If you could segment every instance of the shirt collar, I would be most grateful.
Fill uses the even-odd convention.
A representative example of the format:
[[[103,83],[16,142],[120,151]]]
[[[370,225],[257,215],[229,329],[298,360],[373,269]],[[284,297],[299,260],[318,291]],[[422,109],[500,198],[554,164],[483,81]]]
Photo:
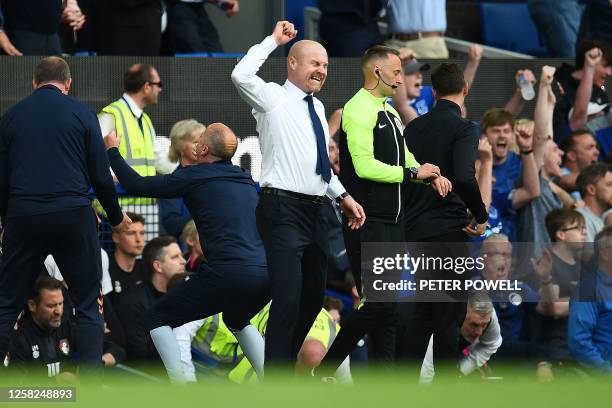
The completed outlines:
[[[441,98],[436,101],[436,107],[438,108],[442,108],[454,110],[459,115],[461,115],[461,107],[457,104],[447,99]]]
[[[288,91],[288,93],[297,99],[300,100],[304,99],[308,94],[299,88],[297,86],[287,79],[284,84],[284,88]]]
[[[46,89],[54,90],[61,93],[62,91],[56,85],[50,84],[46,84],[42,86],[41,86],[35,90]]]
[[[389,98],[385,96],[381,97],[377,97],[373,95],[368,91],[364,88],[360,88],[358,92],[371,101],[376,104],[383,104]]]
[[[136,103],[127,93],[123,93],[122,97],[127,103],[129,108],[132,112],[136,118],[140,118],[142,116],[143,112],[143,111]]]

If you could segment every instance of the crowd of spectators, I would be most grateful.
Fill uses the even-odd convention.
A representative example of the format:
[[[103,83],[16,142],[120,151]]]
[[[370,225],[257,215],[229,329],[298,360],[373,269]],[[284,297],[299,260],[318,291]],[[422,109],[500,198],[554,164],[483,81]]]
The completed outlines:
[[[230,18],[240,11],[239,0],[143,0],[100,1],[90,0],[54,0],[42,3],[32,0],[2,0],[0,4],[0,52],[11,56],[72,54],[77,51],[105,55],[136,55],[140,56],[171,55],[178,53],[197,53],[224,52],[217,31],[207,14],[215,7]],[[205,7],[209,2],[213,8]]]

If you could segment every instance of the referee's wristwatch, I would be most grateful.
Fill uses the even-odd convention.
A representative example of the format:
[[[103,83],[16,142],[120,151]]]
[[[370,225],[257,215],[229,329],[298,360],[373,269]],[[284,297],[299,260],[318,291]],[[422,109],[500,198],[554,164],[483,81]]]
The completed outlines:
[[[411,168],[405,168],[404,171],[404,181],[416,180],[418,175],[418,168],[414,167],[409,167]]]
[[[335,199],[336,203],[341,204],[345,198],[349,196],[348,192],[345,191],[337,197]]]

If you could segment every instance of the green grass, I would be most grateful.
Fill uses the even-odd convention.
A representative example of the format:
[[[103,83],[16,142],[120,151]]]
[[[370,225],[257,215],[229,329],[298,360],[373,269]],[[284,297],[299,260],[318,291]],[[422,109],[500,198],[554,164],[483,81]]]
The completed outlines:
[[[367,407],[377,408],[404,407],[460,407],[481,408],[566,407],[579,408],[612,406],[612,377],[583,378],[575,375],[559,375],[551,383],[541,383],[537,381],[534,370],[508,368],[494,374],[504,376],[504,380],[490,381],[482,380],[476,375],[464,379],[444,378],[429,386],[417,386],[414,380],[414,370],[402,370],[392,373],[372,372],[356,376],[355,385],[349,386],[317,382],[309,379],[297,379],[288,374],[274,376],[261,385],[242,386],[220,381],[209,381],[182,387],[160,384],[148,383],[123,376],[108,375],[100,382],[82,382],[75,384],[77,401],[72,403],[52,403],[52,407],[96,407],[113,408],[126,407],[163,408],[297,407],[311,408],[328,407],[342,408]],[[47,380],[29,379],[28,386],[42,386],[59,385]],[[42,405],[47,403],[0,403],[0,408],[11,406],[21,407]],[[1,386],[14,386],[10,378],[1,378]]]

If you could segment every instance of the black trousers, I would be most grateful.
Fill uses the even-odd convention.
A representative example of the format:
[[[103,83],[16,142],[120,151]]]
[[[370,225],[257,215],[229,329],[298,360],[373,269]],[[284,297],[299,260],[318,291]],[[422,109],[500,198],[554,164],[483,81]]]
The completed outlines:
[[[461,301],[447,301],[443,302],[417,302],[412,304],[400,306],[402,320],[400,324],[401,340],[402,344],[398,347],[399,352],[398,359],[420,366],[427,349],[430,337],[434,334],[434,364],[452,361],[457,358],[460,338],[458,329],[464,320],[466,311],[466,303]],[[467,241],[467,235],[462,231],[451,233],[424,239],[415,238],[411,240],[417,242],[440,242],[440,245],[435,247],[433,256],[468,256],[467,244],[461,245]],[[453,271],[451,276],[434,276],[438,279],[458,279],[457,275]]]
[[[7,31],[7,35],[15,47],[16,48],[25,55],[38,55],[42,56],[53,55],[62,55],[62,50],[58,33],[46,34],[17,29],[11,29]]]
[[[263,308],[269,301],[269,281],[267,271],[265,267],[243,265],[210,265],[203,263],[200,271],[161,298],[147,311],[145,318],[148,331],[167,325],[173,328],[180,326],[188,322],[211,316],[223,311],[223,320],[230,329],[241,330],[249,324],[249,320]]]
[[[325,357],[319,369],[321,376],[331,375],[355,347],[364,334],[368,334],[368,357],[370,361],[388,366],[394,362],[397,319],[397,304],[389,302],[370,302],[366,300],[360,308],[349,315],[342,323],[342,328]],[[345,222],[344,227],[344,236],[347,253],[358,290],[361,296],[361,265],[362,261],[361,248],[362,243],[373,242],[403,242],[404,228],[402,223],[386,223],[367,220],[360,230],[350,230]]]
[[[24,307],[26,299],[42,269],[44,260],[49,254],[53,256],[69,288],[69,294],[76,311],[76,343],[82,363],[97,365],[101,368],[104,333],[103,326],[103,303],[101,289],[101,256],[97,233],[96,218],[91,208],[87,206],[55,213],[11,218],[6,220],[2,259],[0,269],[0,356],[4,356],[7,350],[10,333],[19,313]]]
[[[265,359],[267,365],[287,363],[293,364],[306,336],[322,307],[325,287],[327,260],[329,252],[328,226],[325,218],[323,205],[290,198],[261,194],[257,210],[257,225],[265,247],[270,278],[272,301],[266,335]]]
[[[189,3],[179,2],[172,8],[171,17],[171,28],[175,53],[223,52],[222,46],[216,29],[210,20],[202,3]]]

